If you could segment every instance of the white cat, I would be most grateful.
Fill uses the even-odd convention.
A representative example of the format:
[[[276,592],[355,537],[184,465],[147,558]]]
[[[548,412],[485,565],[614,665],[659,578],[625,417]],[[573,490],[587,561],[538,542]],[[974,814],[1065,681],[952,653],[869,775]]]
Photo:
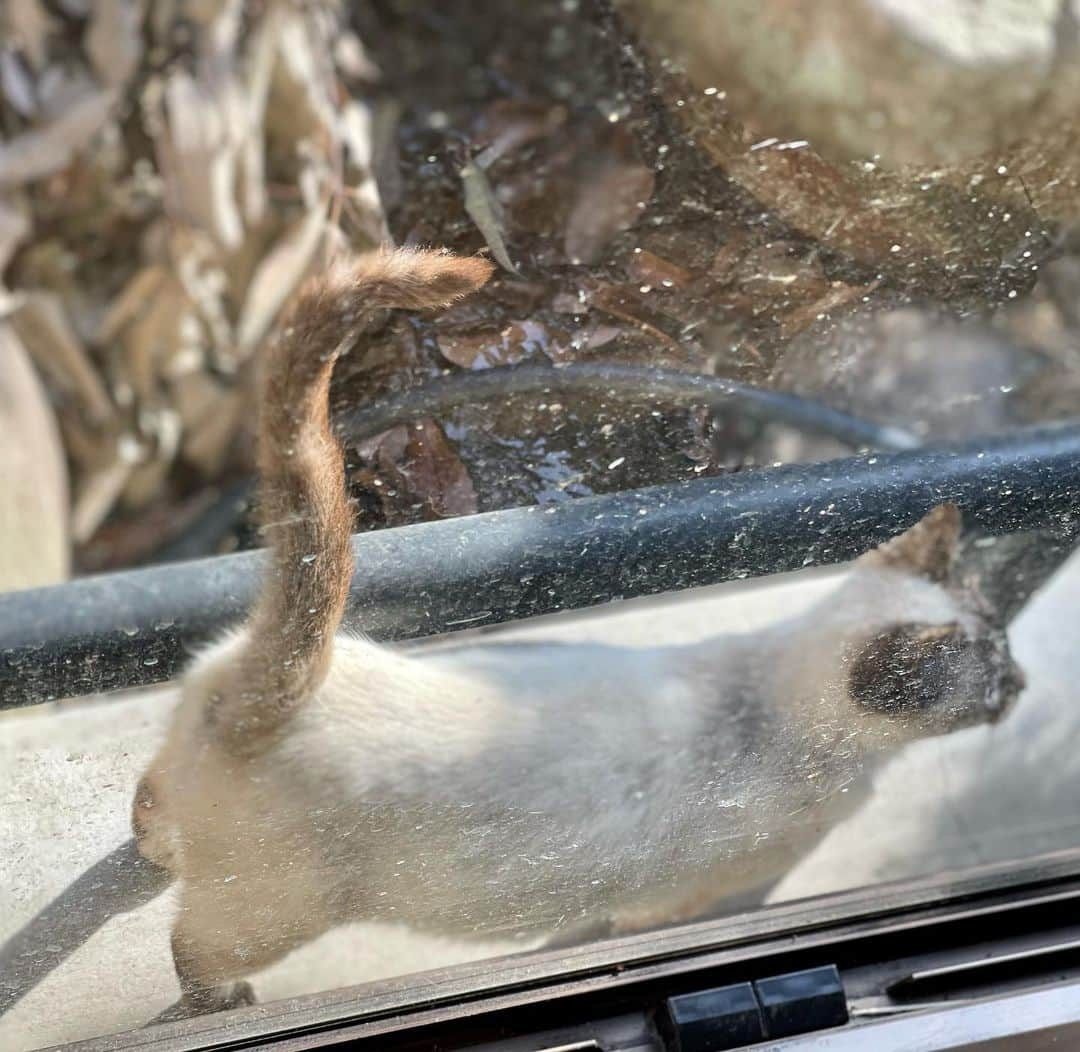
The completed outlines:
[[[566,644],[462,646],[414,656],[338,632],[353,567],[342,455],[328,425],[327,390],[336,354],[354,339],[373,309],[443,305],[485,283],[492,270],[487,262],[428,251],[372,253],[313,282],[301,295],[265,363],[258,457],[272,554],[260,597],[247,623],[199,657],[185,675],[172,729],[137,789],[133,823],[140,850],[183,882],[172,947],[186,1011],[249,1001],[250,987],[237,981],[338,924],[357,919],[397,919],[427,931],[467,936],[512,931],[561,938],[591,924],[619,932],[689,918],[733,892],[779,875],[859,800],[859,771],[911,740],[1002,715],[1021,684],[1002,632],[985,617],[976,596],[949,580],[961,519],[953,506],[938,506],[911,530],[858,560],[843,587],[804,616],[752,635],[725,635],[692,646],[639,649]]]

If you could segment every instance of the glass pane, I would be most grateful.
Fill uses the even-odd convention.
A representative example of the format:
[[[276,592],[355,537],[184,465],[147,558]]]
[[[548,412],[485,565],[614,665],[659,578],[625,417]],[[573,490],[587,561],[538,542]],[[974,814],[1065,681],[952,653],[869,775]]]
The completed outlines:
[[[0,428],[0,701],[0,842],[0,1046],[25,1050],[470,961],[714,919],[790,900],[1079,847],[1075,767],[1076,479],[1061,458],[1080,410],[1079,9],[1069,0],[687,1],[153,5],[60,0],[0,10]],[[549,589],[530,567],[565,523],[564,587]],[[1019,490],[1001,473],[1008,436],[1041,458]],[[919,446],[954,449],[929,486]],[[93,594],[63,582],[137,570]],[[366,532],[349,605],[350,532]],[[265,575],[236,552],[272,547]],[[956,481],[986,456],[985,486]],[[470,518],[527,507],[525,518]],[[715,551],[702,527],[730,533]],[[214,558],[158,578],[165,565]],[[587,502],[638,489],[628,503]],[[711,510],[689,516],[688,492]]]

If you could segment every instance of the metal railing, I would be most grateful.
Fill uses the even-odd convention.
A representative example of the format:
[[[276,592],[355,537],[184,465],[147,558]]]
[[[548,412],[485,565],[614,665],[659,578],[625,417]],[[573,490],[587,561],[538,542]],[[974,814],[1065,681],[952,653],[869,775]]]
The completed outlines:
[[[1025,430],[990,439],[893,453],[873,453],[806,466],[784,466],[582,499],[555,506],[513,509],[354,536],[357,567],[347,620],[378,640],[415,638],[602,603],[847,560],[912,524],[933,505],[948,500],[959,504],[968,523],[991,533],[1039,530],[1037,557],[1020,586],[1030,591],[1068,553],[1080,513],[1080,424]],[[0,709],[167,680],[182,667],[191,649],[242,617],[257,589],[262,554],[251,552],[80,579],[64,585],[0,596]]]

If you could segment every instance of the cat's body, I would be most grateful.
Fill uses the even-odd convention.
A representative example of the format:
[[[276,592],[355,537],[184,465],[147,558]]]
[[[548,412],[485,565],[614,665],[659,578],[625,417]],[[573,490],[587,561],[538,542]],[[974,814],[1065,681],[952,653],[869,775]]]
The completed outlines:
[[[354,328],[365,297],[376,304],[420,306],[449,299],[487,277],[480,262],[406,252],[361,260],[356,276],[306,293],[272,356],[264,401],[260,465],[272,518],[273,564],[249,624],[201,656],[186,675],[174,726],[139,787],[133,819],[141,850],[183,880],[173,948],[184,997],[194,1009],[227,1003],[229,984],[336,925],[355,919],[392,919],[438,934],[555,936],[600,922],[620,931],[689,918],[729,893],[777,877],[859,800],[868,768],[910,740],[1001,715],[1019,685],[1004,639],[972,596],[947,579],[960,521],[955,509],[939,507],[912,530],[858,561],[838,592],[803,616],[758,633],[722,636],[694,646],[639,649],[565,644],[463,646],[416,655],[336,633],[352,568],[340,454],[329,435],[324,395],[334,354]]]

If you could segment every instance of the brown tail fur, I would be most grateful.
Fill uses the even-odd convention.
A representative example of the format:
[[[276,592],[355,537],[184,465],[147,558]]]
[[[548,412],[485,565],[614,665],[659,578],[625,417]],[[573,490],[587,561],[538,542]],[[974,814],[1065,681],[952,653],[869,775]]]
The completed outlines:
[[[479,257],[462,258],[438,251],[401,249],[369,253],[311,280],[300,292],[264,362],[260,400],[258,452],[263,520],[271,548],[270,563],[248,626],[248,642],[236,669],[238,690],[223,691],[213,721],[226,741],[245,747],[279,727],[322,684],[332,657],[334,636],[342,619],[353,568],[350,540],[352,519],[346,493],[342,451],[330,428],[328,398],[331,373],[337,356],[354,341],[377,310],[399,307],[416,309],[445,306],[482,286],[492,274],[492,265]]]

